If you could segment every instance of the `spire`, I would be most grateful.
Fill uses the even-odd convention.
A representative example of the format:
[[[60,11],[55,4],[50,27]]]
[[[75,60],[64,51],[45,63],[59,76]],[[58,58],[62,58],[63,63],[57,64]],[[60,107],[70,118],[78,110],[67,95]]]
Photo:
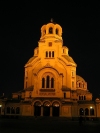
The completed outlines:
[[[53,18],[51,18],[50,22],[53,22]]]

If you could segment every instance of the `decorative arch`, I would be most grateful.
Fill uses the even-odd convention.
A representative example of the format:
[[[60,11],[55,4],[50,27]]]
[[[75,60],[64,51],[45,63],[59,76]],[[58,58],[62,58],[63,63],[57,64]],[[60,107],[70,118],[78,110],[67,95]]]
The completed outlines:
[[[43,103],[43,106],[51,106],[51,102],[49,100],[45,100]]]

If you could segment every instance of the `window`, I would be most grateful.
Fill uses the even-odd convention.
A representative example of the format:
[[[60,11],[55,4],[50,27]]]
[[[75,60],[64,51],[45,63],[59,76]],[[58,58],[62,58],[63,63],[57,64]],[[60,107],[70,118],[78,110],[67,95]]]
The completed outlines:
[[[51,51],[49,51],[49,57],[51,57]]]
[[[50,58],[54,57],[54,51],[46,51],[45,56],[47,57],[45,58]]]
[[[27,87],[27,81],[26,83],[26,89]]]
[[[20,108],[18,106],[16,109],[16,114],[20,114]]]
[[[56,34],[58,34],[58,29],[56,29]]]
[[[51,88],[54,88],[54,78],[51,78]]]
[[[11,114],[15,114],[15,108],[13,106],[11,109]]]
[[[32,96],[32,92],[29,92],[29,98],[33,97]]]
[[[74,88],[74,81],[72,81],[72,88]]]
[[[42,88],[45,88],[45,78],[42,78]]]
[[[48,57],[48,51],[46,51],[46,57]]]
[[[47,78],[46,81],[46,88],[49,88],[50,87],[50,83],[49,80],[50,82],[50,77],[49,76],[45,77]]]
[[[79,113],[80,115],[84,115],[84,109],[82,108],[80,108]]]
[[[49,46],[52,46],[52,42],[49,42]]]
[[[10,114],[10,107],[7,107],[7,114]]]
[[[51,26],[49,29],[49,33],[52,34],[53,32],[53,28]]]
[[[54,57],[54,51],[52,51],[52,57]]]
[[[94,115],[94,110],[91,106],[90,111],[90,115]]]
[[[76,76],[75,75],[75,72],[73,70],[72,72],[72,77]]]
[[[42,78],[42,88],[54,88],[54,78],[49,76],[48,74],[47,76]]]
[[[87,107],[85,110],[85,114],[86,116],[89,115],[89,109]]]
[[[64,93],[64,98],[66,98],[66,93]]]

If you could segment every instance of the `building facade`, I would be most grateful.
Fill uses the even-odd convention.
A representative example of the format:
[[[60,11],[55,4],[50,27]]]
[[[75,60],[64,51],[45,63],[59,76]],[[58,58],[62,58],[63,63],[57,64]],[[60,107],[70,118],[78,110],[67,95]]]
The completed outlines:
[[[12,93],[12,100],[5,100],[3,101],[1,100],[4,106],[4,110],[3,112],[0,108],[1,113],[0,114],[11,115],[32,116],[56,116],[61,117],[76,118],[80,116],[81,115],[87,117],[100,117],[100,99],[96,99],[96,101],[92,101],[92,93],[90,93],[87,87],[87,82],[80,76],[76,74],[77,65],[70,55],[68,53],[69,49],[65,46],[63,45],[62,32],[62,28],[59,24],[53,23],[52,19],[51,22],[41,27],[41,36],[37,46],[34,50],[34,55],[28,61],[25,65],[24,85],[24,89],[18,92],[14,93]]]

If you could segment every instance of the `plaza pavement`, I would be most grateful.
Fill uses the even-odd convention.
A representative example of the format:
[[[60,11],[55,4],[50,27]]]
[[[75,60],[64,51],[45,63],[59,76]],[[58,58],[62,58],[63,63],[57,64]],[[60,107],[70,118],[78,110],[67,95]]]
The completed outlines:
[[[39,117],[35,118],[35,117],[26,118],[22,117],[24,118],[16,118],[18,119],[12,118],[0,118],[0,133],[77,133],[75,132],[80,133],[78,132],[83,133],[100,133],[100,121],[87,121],[82,123],[82,125],[80,125],[78,121],[67,120],[66,118],[55,118],[43,117]]]

